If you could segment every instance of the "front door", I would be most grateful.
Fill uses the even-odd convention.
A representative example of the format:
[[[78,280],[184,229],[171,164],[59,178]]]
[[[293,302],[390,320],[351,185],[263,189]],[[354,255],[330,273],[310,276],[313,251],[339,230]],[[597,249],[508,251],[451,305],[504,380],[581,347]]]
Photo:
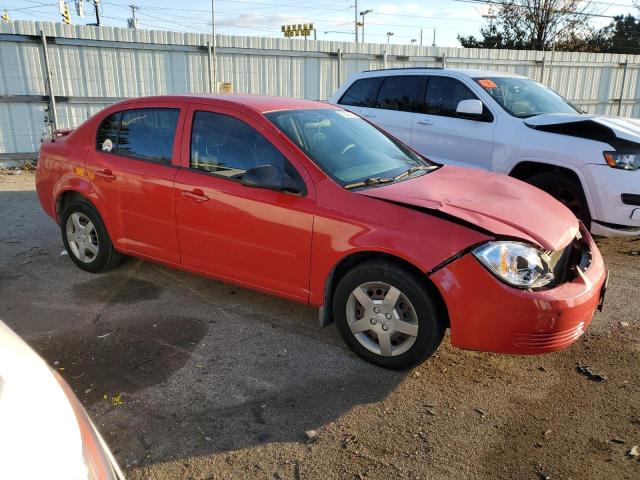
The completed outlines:
[[[178,238],[181,250],[181,261],[185,266],[220,277],[301,300],[307,301],[309,286],[309,267],[315,195],[312,182],[303,168],[284,147],[277,148],[278,140],[254,119],[234,110],[194,104],[189,110],[182,151],[182,166],[175,179],[175,195]],[[307,186],[307,191],[300,195],[243,186],[240,181],[244,172],[250,168],[268,164],[286,170],[291,176],[300,175]]]
[[[495,127],[495,120],[485,105],[485,113],[482,119],[460,118],[456,113],[457,104],[462,100],[478,98],[471,90],[459,80],[451,77],[433,75],[429,77],[425,98],[424,113],[416,113],[414,117],[410,145],[418,152],[439,163],[486,169],[490,169],[493,149],[493,139]]]

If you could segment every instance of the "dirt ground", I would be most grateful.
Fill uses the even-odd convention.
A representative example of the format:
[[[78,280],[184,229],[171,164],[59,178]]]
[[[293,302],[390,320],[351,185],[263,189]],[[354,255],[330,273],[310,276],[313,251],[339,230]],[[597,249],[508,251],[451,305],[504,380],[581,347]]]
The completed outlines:
[[[604,312],[596,315],[588,333],[568,350],[542,356],[520,357],[464,351],[452,348],[447,337],[435,356],[410,372],[388,372],[357,359],[343,344],[334,327],[318,328],[316,310],[145,262],[130,260],[110,273],[94,275],[79,271],[64,254],[58,228],[39,208],[31,173],[0,176],[0,318],[25,338],[69,382],[103,434],[130,479],[607,479],[640,479],[640,461],[626,454],[640,439],[640,239],[604,239],[598,241],[612,275]],[[592,381],[576,370],[579,361],[605,376],[605,381]],[[317,431],[313,441],[306,442],[308,429]]]

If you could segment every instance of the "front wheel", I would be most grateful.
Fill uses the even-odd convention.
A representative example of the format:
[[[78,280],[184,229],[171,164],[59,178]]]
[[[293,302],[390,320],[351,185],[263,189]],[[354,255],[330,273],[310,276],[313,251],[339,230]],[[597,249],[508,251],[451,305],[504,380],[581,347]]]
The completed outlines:
[[[386,368],[399,369],[406,369],[421,363],[435,351],[441,342],[446,328],[446,320],[437,303],[432,292],[408,270],[393,262],[375,261],[356,266],[339,281],[334,295],[333,310],[338,329],[348,346],[363,359]]]

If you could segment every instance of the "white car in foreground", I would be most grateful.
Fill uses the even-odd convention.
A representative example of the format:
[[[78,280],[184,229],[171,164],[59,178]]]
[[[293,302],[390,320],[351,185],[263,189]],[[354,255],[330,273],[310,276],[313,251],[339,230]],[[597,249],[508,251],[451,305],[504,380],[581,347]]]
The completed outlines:
[[[58,374],[51,370],[41,358],[4,323],[0,320],[0,479],[90,480],[124,480],[124,476],[105,443],[71,389]]]
[[[616,118],[585,114],[555,92],[531,79],[513,74],[490,71],[423,68],[369,71],[354,75],[328,100],[366,118],[397,137],[430,159],[440,163],[476,167],[510,175],[543,189],[569,207],[595,234],[609,236],[640,235],[640,120]]]

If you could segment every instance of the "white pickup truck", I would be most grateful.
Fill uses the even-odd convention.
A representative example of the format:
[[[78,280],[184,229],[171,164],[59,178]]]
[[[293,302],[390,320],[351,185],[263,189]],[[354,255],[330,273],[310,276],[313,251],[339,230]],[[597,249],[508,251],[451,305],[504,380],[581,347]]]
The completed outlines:
[[[586,114],[553,91],[532,79],[514,74],[491,71],[424,68],[368,71],[354,75],[328,100],[368,119],[436,162],[480,168],[507,174],[539,187],[567,205],[594,234],[609,236],[640,235],[640,120]]]

